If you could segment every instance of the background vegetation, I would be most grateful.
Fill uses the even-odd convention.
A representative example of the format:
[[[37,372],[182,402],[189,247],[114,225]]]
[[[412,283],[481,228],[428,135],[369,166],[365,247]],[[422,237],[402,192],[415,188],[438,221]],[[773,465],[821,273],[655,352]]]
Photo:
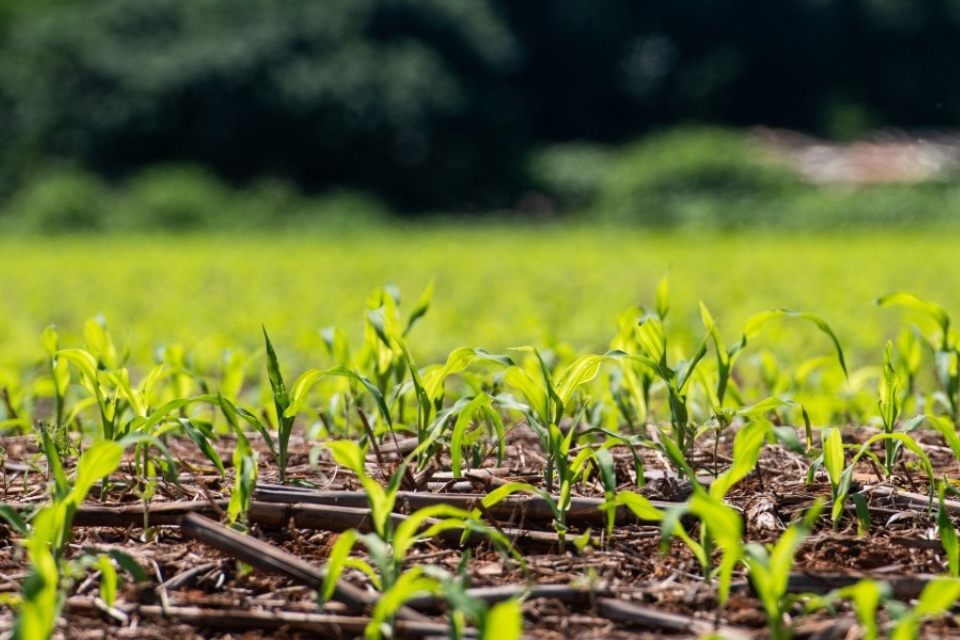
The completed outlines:
[[[0,15],[0,186],[4,216],[41,229],[91,227],[265,226],[292,209],[311,218],[324,217],[326,208],[287,202],[293,192],[363,191],[397,213],[514,211],[513,215],[545,215],[544,195],[555,213],[600,201],[613,218],[668,225],[704,221],[725,226],[761,219],[779,224],[812,209],[815,222],[841,208],[857,223],[876,207],[832,195],[821,201],[805,193],[779,213],[753,213],[746,204],[764,205],[773,192],[800,188],[788,178],[743,162],[743,153],[722,154],[681,141],[666,139],[613,154],[609,179],[586,176],[583,185],[560,170],[565,164],[598,175],[598,145],[621,144],[649,133],[684,124],[783,126],[837,139],[885,126],[925,129],[960,125],[960,92],[950,65],[960,51],[960,9],[947,0],[922,0],[908,4],[878,0],[787,0],[773,5],[749,0],[712,3],[563,0],[550,2],[365,0],[317,3],[301,0],[136,0],[3,2]],[[905,210],[925,219],[935,203],[956,198],[933,187],[935,193],[891,194],[899,204],[875,212],[880,221],[901,220]],[[676,198],[695,186],[712,198],[721,178],[734,178],[736,194],[720,193],[725,204],[714,212]],[[260,205],[223,215],[227,186]],[[717,171],[677,173],[676,164],[682,159],[725,165]],[[75,208],[52,215],[50,198],[35,202],[48,187]],[[186,190],[179,202],[158,204],[156,192]],[[89,203],[110,201],[114,212],[93,215]],[[18,220],[36,203],[38,222]]]
[[[459,346],[482,347],[494,353],[527,343],[551,348],[562,342],[572,353],[605,351],[617,330],[617,317],[631,306],[652,301],[656,284],[669,269],[675,344],[690,352],[701,335],[698,300],[709,305],[727,342],[735,340],[746,318],[760,310],[781,307],[810,311],[826,318],[837,332],[853,364],[877,362],[877,345],[894,338],[904,320],[926,322],[872,305],[874,299],[889,292],[910,289],[927,299],[941,300],[952,315],[960,295],[960,280],[950,268],[956,245],[953,236],[930,232],[888,234],[660,234],[615,229],[512,225],[507,227],[346,229],[330,235],[234,235],[221,237],[115,236],[99,240],[95,249],[83,239],[0,240],[0,286],[8,313],[0,315],[0,362],[23,367],[36,352],[44,326],[56,324],[65,344],[81,344],[84,321],[102,314],[120,344],[134,346],[133,360],[152,362],[165,347],[179,345],[204,352],[211,367],[235,347],[256,351],[264,323],[291,369],[315,366],[326,354],[319,330],[336,325],[356,342],[361,338],[367,296],[388,281],[397,285],[407,311],[432,281],[435,288],[430,314],[409,340],[418,361],[434,362]],[[830,346],[785,325],[786,334],[765,333],[778,352],[797,362]]]

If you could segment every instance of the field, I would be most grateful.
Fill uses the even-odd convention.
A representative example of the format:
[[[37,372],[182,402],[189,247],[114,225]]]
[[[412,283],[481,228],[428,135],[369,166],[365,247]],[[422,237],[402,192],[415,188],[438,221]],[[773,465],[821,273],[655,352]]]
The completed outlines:
[[[434,304],[410,344],[420,359],[437,360],[458,346],[481,346],[492,351],[523,344],[543,345],[559,339],[577,351],[604,350],[613,334],[617,314],[635,304],[651,305],[657,281],[670,272],[674,328],[684,332],[700,326],[697,302],[701,300],[717,315],[721,332],[732,340],[749,314],[779,306],[818,313],[830,321],[855,362],[877,363],[885,340],[900,326],[903,314],[874,307],[871,300],[891,291],[908,290],[957,312],[960,284],[954,268],[957,233],[769,234],[659,234],[639,230],[526,227],[452,226],[435,230],[417,227],[311,236],[235,237],[111,236],[90,240],[70,238],[0,240],[0,288],[5,302],[0,320],[0,363],[20,365],[37,356],[41,331],[54,323],[70,345],[79,346],[83,321],[102,314],[120,344],[131,346],[142,363],[158,345],[180,344],[191,348],[258,347],[262,323],[299,367],[315,366],[322,355],[318,329],[334,325],[359,338],[367,296],[386,283],[395,283],[409,305],[430,282],[435,282]]]
[[[385,636],[534,637],[908,637],[960,635],[950,607],[960,593],[959,503],[953,499],[960,448],[960,352],[949,319],[960,313],[955,233],[916,232],[699,234],[556,226],[464,226],[348,229],[324,235],[140,236],[0,240],[0,372],[3,467],[0,550],[0,625],[20,637],[238,637]]]

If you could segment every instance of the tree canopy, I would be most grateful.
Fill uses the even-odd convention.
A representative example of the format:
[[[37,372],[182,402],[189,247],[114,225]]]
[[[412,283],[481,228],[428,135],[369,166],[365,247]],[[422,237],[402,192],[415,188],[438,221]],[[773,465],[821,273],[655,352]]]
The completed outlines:
[[[313,191],[339,184],[376,193],[400,209],[494,207],[514,201],[527,185],[526,165],[530,151],[546,143],[578,140],[620,142],[660,127],[689,122],[790,127],[832,136],[852,135],[875,126],[943,127],[960,125],[960,84],[954,82],[952,64],[960,50],[960,0],[728,0],[708,3],[701,0],[524,0],[96,0],[47,0],[31,3],[2,0],[0,12],[0,185],[7,190],[49,162],[67,162],[118,179],[145,165],[166,161],[199,164],[238,184],[263,175],[279,175]]]

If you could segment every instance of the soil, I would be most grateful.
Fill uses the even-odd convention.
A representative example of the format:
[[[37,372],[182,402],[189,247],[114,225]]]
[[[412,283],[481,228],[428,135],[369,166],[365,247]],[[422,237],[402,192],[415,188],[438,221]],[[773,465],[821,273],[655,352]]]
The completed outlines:
[[[118,549],[137,562],[148,578],[137,584],[125,570],[112,608],[99,598],[100,574],[91,566],[72,579],[55,638],[304,638],[361,636],[376,594],[364,574],[350,569],[344,575],[344,596],[320,606],[314,585],[337,537],[347,527],[369,528],[364,495],[357,480],[322,454],[317,465],[309,464],[310,444],[291,442],[291,463],[284,486],[265,450],[260,456],[258,489],[250,512],[248,535],[237,543],[220,525],[232,483],[232,470],[222,479],[189,443],[171,443],[172,454],[193,471],[177,483],[161,482],[149,504],[149,528],[144,529],[144,504],[129,460],[105,487],[96,487],[74,518],[74,537],[66,552],[67,559]],[[404,566],[431,565],[465,577],[473,594],[491,601],[524,594],[524,636],[532,638],[621,638],[768,637],[767,617],[742,568],[737,569],[729,601],[720,607],[716,582],[706,583],[693,553],[677,538],[664,544],[658,527],[621,512],[609,536],[594,504],[604,496],[597,481],[576,486],[563,549],[541,497],[518,495],[484,514],[487,521],[510,537],[526,566],[477,537],[461,545],[459,533],[418,543]],[[947,558],[937,538],[936,513],[928,510],[927,480],[909,451],[895,476],[881,479],[872,465],[858,467],[854,480],[869,507],[869,531],[862,530],[852,499],[835,528],[829,517],[830,486],[823,472],[807,482],[808,460],[777,445],[767,445],[753,474],[730,490],[727,502],[743,514],[747,540],[771,544],[820,497],[828,502],[824,513],[797,553],[789,585],[796,598],[787,618],[795,638],[861,638],[864,629],[848,602],[838,600],[832,608],[806,609],[817,595],[869,576],[890,585],[892,597],[911,603],[932,576],[947,573]],[[543,455],[528,430],[512,430],[504,464],[469,470],[464,479],[455,479],[443,465],[408,479],[396,506],[401,513],[438,499],[467,507],[496,487],[513,480],[542,485]],[[34,437],[0,438],[6,457],[1,502],[26,510],[46,500],[46,483]],[[623,491],[639,491],[661,506],[686,501],[691,491],[657,452],[643,450],[647,482],[638,490],[628,450],[614,449]],[[395,637],[448,637],[449,616],[442,601],[426,597],[413,600],[395,625]],[[0,524],[0,589],[8,599],[19,593],[29,568],[17,533]],[[693,457],[704,482],[729,463],[733,433],[723,434],[715,464],[713,435],[703,437]],[[917,433],[939,476],[957,477],[958,462],[937,433]],[[924,623],[923,636],[960,637],[960,618],[950,615]],[[371,473],[386,478],[395,467],[394,441],[383,444],[384,461],[368,458]],[[878,616],[882,636],[890,633],[895,617],[883,606]],[[843,436],[853,443],[876,433],[869,428],[848,428]],[[0,629],[11,629],[15,613],[8,605],[0,609]],[[224,460],[231,460],[232,442],[224,438],[217,445]],[[580,550],[574,540],[589,528],[594,539]],[[960,502],[947,502],[952,517],[960,516]],[[698,523],[684,520],[696,540]]]

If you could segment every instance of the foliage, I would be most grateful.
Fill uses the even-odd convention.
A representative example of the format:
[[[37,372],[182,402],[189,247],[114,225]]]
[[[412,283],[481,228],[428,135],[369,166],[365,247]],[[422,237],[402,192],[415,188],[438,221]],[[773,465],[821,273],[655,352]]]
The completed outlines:
[[[754,543],[745,546],[745,561],[749,570],[750,579],[762,602],[770,626],[772,639],[778,640],[791,637],[785,625],[786,606],[790,603],[786,598],[790,572],[796,550],[807,536],[809,536],[819,515],[822,505],[817,503],[804,515],[801,521],[791,524],[783,533],[775,545],[765,546]]]
[[[0,53],[9,63],[0,74],[0,193],[5,195],[59,159],[115,177],[153,163],[195,163],[234,182],[279,175],[311,190],[336,185],[372,191],[400,208],[478,210],[512,205],[531,187],[552,190],[562,205],[578,203],[598,172],[593,146],[688,123],[787,127],[842,138],[883,126],[956,127],[958,96],[947,62],[956,57],[960,18],[947,2],[918,0],[911,11],[888,1],[818,2],[783,0],[775,10],[756,2],[641,3],[618,0],[599,5],[581,0],[547,2],[366,0],[347,3],[265,0],[193,3],[182,0],[81,2],[77,0],[0,1]],[[825,198],[806,192],[804,206],[769,209],[767,200],[740,193],[711,212],[701,196],[683,197],[663,197],[664,219],[646,206],[629,214],[660,222],[714,217],[720,227],[813,210],[825,227],[837,211],[856,209],[855,217],[871,217],[869,199],[836,192]],[[893,204],[871,215],[891,219],[935,213],[937,194],[893,187],[872,192]],[[566,159],[548,171],[577,176],[571,183],[541,179],[539,146],[578,144],[583,172],[571,173]],[[755,184],[756,167],[747,161],[740,172],[730,163],[714,175]],[[635,159],[623,164],[648,174],[657,170]],[[690,181],[668,167],[666,178],[675,185]],[[629,184],[617,192],[630,200]],[[947,188],[941,200],[956,200]]]
[[[837,528],[853,490],[853,469],[864,456],[880,468],[877,445],[883,444],[888,475],[907,452],[921,465],[930,488],[930,521],[937,484],[930,457],[912,433],[929,423],[960,458],[960,442],[954,430],[955,403],[926,403],[930,412],[901,421],[903,387],[891,341],[886,344],[874,398],[883,430],[858,445],[844,445],[839,427],[819,428],[822,451],[815,451],[807,407],[792,398],[765,395],[808,379],[744,355],[784,318],[806,320],[823,334],[821,358],[845,375],[827,378],[833,386],[815,391],[836,396],[848,382],[847,360],[838,335],[821,315],[778,309],[751,314],[745,321],[740,340],[727,349],[712,314],[701,303],[699,317],[706,330],[688,360],[672,340],[678,332],[665,318],[679,315],[666,278],[654,290],[654,315],[632,306],[622,316],[613,344],[629,349],[579,355],[567,346],[513,348],[509,357],[461,346],[435,365],[417,366],[407,338],[433,305],[433,284],[427,286],[406,315],[400,313],[400,292],[393,285],[379,288],[367,298],[363,338],[356,350],[338,329],[322,332],[333,366],[307,369],[287,387],[274,342],[261,327],[265,345],[253,360],[265,362],[246,379],[241,357],[222,357],[218,371],[200,371],[192,354],[181,348],[164,349],[153,366],[140,371],[130,349],[117,344],[102,317],[84,323],[83,346],[75,346],[52,327],[44,330],[37,351],[43,353],[27,392],[14,385],[25,373],[3,369],[6,426],[36,436],[41,450],[37,465],[49,478],[48,503],[26,516],[3,504],[0,514],[22,537],[31,572],[17,601],[17,637],[49,637],[77,567],[95,565],[102,571],[101,593],[108,602],[116,595],[116,557],[72,557],[68,545],[74,513],[96,484],[107,495],[115,469],[128,456],[138,498],[149,503],[161,474],[176,483],[182,462],[169,454],[168,440],[192,443],[222,477],[226,467],[213,443],[225,433],[234,437],[232,496],[224,517],[243,530],[260,469],[253,440],[260,438],[281,481],[287,481],[288,445],[298,419],[314,413],[322,426],[311,430],[320,443],[312,459],[325,454],[359,483],[367,497],[371,532],[345,531],[331,548],[320,598],[330,599],[344,570],[359,570],[380,594],[365,632],[370,639],[389,633],[396,613],[411,597],[426,594],[444,597],[460,611],[450,616],[451,634],[459,637],[468,622],[488,636],[498,629],[515,636],[523,618],[516,602],[489,607],[468,595],[465,585],[443,569],[407,563],[418,544],[451,532],[462,540],[479,534],[524,568],[525,563],[497,522],[487,522],[490,508],[517,493],[534,493],[551,509],[561,551],[569,531],[567,516],[576,493],[595,480],[603,493],[609,539],[615,510],[622,506],[659,527],[664,552],[676,537],[691,552],[722,607],[729,601],[735,571],[742,564],[765,610],[775,638],[789,637],[786,613],[794,600],[787,589],[794,553],[818,523],[819,503],[768,547],[746,543],[744,518],[725,499],[758,468],[764,449],[777,440],[806,457],[810,479],[824,466],[831,489],[833,525]],[[488,492],[471,511],[439,503],[403,516],[397,513],[400,486],[426,467],[449,464],[455,478],[463,475],[465,448],[474,466],[503,465],[504,438],[522,423],[536,434],[545,468],[542,486],[511,480]],[[926,616],[940,615],[956,597],[959,560],[955,527],[946,509],[946,481],[941,486],[936,521],[952,580],[940,579],[911,612],[884,603],[896,621],[893,637],[909,637]],[[661,453],[690,484],[690,499],[678,504],[655,503],[618,483],[613,447],[630,452],[637,485],[645,478],[640,452],[645,448]],[[709,487],[701,482],[702,462],[687,455],[707,421],[720,421],[734,431],[732,457],[724,470],[716,469]],[[944,308],[903,292],[880,299],[927,313],[942,332],[929,342],[932,353],[957,353]],[[657,426],[659,438],[621,421],[623,375],[631,372],[641,377],[645,426]],[[379,450],[403,429],[415,435],[415,448],[393,467],[386,467]],[[854,599],[865,615],[877,609],[883,594],[859,586],[835,595]],[[795,427],[773,424],[791,412],[803,421],[808,441],[801,445]],[[856,495],[860,533],[869,532],[869,509]],[[586,531],[576,537],[578,549],[605,542]],[[921,385],[950,383],[939,370]],[[366,460],[372,449],[383,480]],[[66,461],[81,451],[74,470]]]
[[[621,151],[617,161],[606,175],[596,205],[604,219],[619,223],[638,223],[650,226],[709,226],[730,227],[747,226],[753,221],[736,219],[753,215],[758,207],[751,200],[764,197],[769,201],[796,184],[797,180],[788,171],[765,160],[745,137],[728,131],[712,129],[686,129],[650,137]]]
[[[5,155],[18,154],[21,163],[3,163],[8,172],[37,171],[46,159],[63,159],[116,177],[148,164],[167,161],[197,163],[229,179],[243,181],[276,174],[313,188],[335,185],[366,189],[391,198],[397,205],[452,204],[471,197],[477,202],[496,202],[514,177],[510,170],[522,133],[511,129],[510,104],[517,102],[499,79],[516,62],[519,45],[490,2],[419,2],[374,0],[318,4],[305,1],[252,0],[196,3],[180,0],[63,3],[56,9],[24,15],[0,42],[3,57],[11,62],[0,75],[0,108],[6,121]]]
[[[261,179],[244,188],[233,187],[198,165],[168,164],[152,166],[132,174],[125,181],[109,182],[87,171],[61,167],[47,170],[36,176],[13,195],[0,212],[0,229],[7,233],[29,235],[59,235],[99,233],[164,232],[181,234],[195,232],[242,232],[257,229],[338,230],[375,225],[387,217],[385,205],[372,195],[338,189],[308,198],[290,183],[277,179]]]

